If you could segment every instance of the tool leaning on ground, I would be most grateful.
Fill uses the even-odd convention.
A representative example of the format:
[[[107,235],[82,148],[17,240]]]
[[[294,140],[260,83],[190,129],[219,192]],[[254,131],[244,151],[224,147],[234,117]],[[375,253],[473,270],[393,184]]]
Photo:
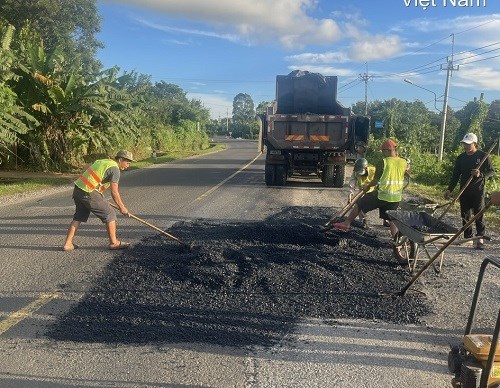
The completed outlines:
[[[462,227],[441,246],[437,251],[424,265],[417,274],[415,274],[405,287],[402,288],[397,295],[403,296],[408,290],[411,286],[431,264],[443,253],[445,249],[453,243],[464,231],[466,229],[474,223],[477,218],[478,218],[486,212],[492,204],[490,200],[488,200],[483,208],[466,223]]]
[[[156,226],[128,212],[127,216],[134,219],[138,221],[159,232],[169,238],[177,242],[190,251],[192,250],[192,246],[191,245],[184,242],[178,238],[168,233]],[[113,208],[118,209],[120,208],[114,204],[110,202],[110,204]]]
[[[321,230],[322,232],[326,232],[330,230],[335,227],[333,225],[337,222],[341,221],[342,219],[347,213],[356,203],[356,202],[366,194],[366,189],[361,189],[351,200],[350,202],[349,202],[337,213],[326,223],[324,225]]]

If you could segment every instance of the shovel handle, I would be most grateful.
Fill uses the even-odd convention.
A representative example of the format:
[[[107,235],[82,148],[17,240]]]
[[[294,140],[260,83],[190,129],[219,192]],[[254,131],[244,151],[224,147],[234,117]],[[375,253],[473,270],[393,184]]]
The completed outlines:
[[[190,246],[184,242],[176,237],[168,233],[156,226],[134,215],[129,212],[127,216],[136,220],[142,223],[159,232],[171,239],[176,241],[183,245],[188,246]],[[112,203],[109,204],[115,209],[119,209],[119,207]]]
[[[351,201],[346,204],[340,211],[331,218],[328,221],[325,226],[327,226],[334,220],[341,217],[345,216],[347,212],[351,209],[362,196],[366,194],[364,190],[360,190],[351,200]]]

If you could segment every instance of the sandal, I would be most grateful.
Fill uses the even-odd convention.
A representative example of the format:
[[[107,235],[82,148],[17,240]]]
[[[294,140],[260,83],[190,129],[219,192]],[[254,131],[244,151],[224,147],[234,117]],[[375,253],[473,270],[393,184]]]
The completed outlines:
[[[110,246],[109,247],[110,250],[119,250],[128,249],[130,247],[130,243],[125,243],[121,241],[119,241],[118,245]]]
[[[337,229],[339,229],[346,232],[350,230],[350,227],[346,226],[341,223],[337,223],[333,224],[333,227]]]

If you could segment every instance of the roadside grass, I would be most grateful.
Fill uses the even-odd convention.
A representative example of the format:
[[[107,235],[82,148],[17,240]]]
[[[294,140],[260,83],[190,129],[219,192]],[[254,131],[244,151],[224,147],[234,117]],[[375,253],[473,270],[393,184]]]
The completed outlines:
[[[9,176],[1,176],[2,171],[0,169],[0,198],[6,196],[37,191],[56,186],[66,185],[72,183],[76,178],[78,174],[37,173],[25,171],[10,171]],[[210,147],[204,150],[192,151],[177,151],[158,153],[156,158],[151,157],[135,162],[130,166],[129,170],[144,168],[154,164],[158,164],[167,163],[172,161],[194,156],[206,154],[223,150],[227,147],[224,144],[212,143]]]
[[[0,177],[0,197],[22,193],[32,192],[56,186],[66,185],[72,182],[74,178],[67,177],[63,178],[51,177],[22,177],[22,172],[20,177],[10,177],[6,178]]]

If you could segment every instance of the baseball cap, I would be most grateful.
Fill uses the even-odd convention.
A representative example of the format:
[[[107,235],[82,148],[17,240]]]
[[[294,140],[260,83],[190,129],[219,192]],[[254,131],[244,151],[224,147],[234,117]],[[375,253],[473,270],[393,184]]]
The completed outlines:
[[[478,141],[477,136],[473,133],[466,133],[464,137],[461,142],[464,143],[468,144],[477,143]]]
[[[396,148],[397,147],[397,143],[393,140],[391,139],[387,139],[381,144],[380,149],[382,150],[387,149],[391,150]]]
[[[135,161],[133,158],[133,157],[132,153],[126,150],[121,150],[117,152],[115,159],[120,158],[126,159],[132,162],[136,162]]]

